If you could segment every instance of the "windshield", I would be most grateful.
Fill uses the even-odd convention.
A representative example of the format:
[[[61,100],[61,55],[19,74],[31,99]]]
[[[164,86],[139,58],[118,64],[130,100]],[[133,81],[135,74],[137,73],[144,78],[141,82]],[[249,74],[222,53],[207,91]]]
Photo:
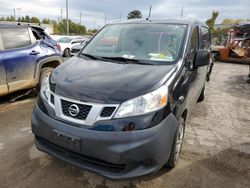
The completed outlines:
[[[57,42],[62,43],[69,43],[74,39],[70,37],[63,37],[57,40],[59,41]]]
[[[148,62],[154,64],[167,64],[176,60],[180,52],[186,29],[186,25],[172,24],[154,24],[150,23],[148,24],[121,24],[109,25],[102,29],[90,42],[83,50],[80,54],[85,54],[97,57],[108,58],[124,58],[134,60],[139,60],[145,63]]]

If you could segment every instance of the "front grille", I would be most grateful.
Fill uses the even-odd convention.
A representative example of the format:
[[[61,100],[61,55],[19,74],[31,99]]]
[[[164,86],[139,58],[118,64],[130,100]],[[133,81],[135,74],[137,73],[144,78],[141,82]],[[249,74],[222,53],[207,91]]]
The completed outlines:
[[[53,152],[57,152],[58,154],[66,156],[69,161],[76,162],[80,165],[85,167],[90,168],[94,170],[99,170],[110,173],[119,173],[123,172],[126,166],[125,164],[116,164],[106,161],[91,157],[75,152],[69,150],[61,147],[50,142],[44,139],[37,136],[36,137],[37,141],[45,147],[50,150],[53,150]]]
[[[113,113],[116,108],[117,107],[105,107],[102,111],[101,115],[99,116],[104,117],[110,117]]]
[[[54,103],[54,95],[51,94],[50,101],[53,105]]]
[[[81,120],[86,120],[87,117],[92,107],[93,106],[80,104],[70,102],[65,100],[61,100],[62,104],[62,111],[64,115],[70,117]],[[79,113],[75,116],[71,116],[71,114],[69,112],[69,107],[74,104],[77,105],[79,108]]]

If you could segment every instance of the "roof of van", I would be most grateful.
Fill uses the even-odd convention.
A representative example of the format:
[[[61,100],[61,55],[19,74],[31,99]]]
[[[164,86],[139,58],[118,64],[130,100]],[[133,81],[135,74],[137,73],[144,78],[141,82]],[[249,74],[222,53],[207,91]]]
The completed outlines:
[[[120,24],[127,23],[160,23],[177,24],[184,24],[189,25],[196,24],[204,26],[208,27],[207,26],[204,22],[203,22],[196,20],[186,20],[170,19],[148,19],[150,20],[142,19],[132,19],[128,20],[112,22],[111,24],[115,24],[122,23]]]

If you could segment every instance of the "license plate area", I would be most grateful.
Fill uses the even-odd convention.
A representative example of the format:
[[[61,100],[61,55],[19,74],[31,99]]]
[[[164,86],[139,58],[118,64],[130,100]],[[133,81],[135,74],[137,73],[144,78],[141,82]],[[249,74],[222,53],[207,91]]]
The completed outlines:
[[[70,135],[67,134],[60,131],[54,130],[53,131],[53,136],[55,144],[56,144],[64,148],[74,151],[79,152],[81,147],[80,146],[80,141],[81,139],[77,137]]]

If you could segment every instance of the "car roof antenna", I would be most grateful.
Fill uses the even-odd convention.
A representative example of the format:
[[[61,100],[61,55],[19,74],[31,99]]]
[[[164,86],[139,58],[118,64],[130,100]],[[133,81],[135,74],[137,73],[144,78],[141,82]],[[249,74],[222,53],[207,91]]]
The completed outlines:
[[[147,20],[151,21],[150,20],[151,15],[152,5],[150,5],[149,14],[147,18],[145,19]]]

